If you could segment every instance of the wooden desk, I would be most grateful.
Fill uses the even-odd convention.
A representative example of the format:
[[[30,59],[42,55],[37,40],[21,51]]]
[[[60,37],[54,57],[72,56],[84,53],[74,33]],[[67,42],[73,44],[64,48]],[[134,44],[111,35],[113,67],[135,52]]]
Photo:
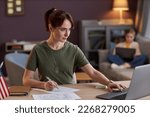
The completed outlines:
[[[103,94],[107,92],[107,90],[94,88],[97,86],[95,85],[99,85],[99,83],[78,83],[80,84],[75,84],[63,85],[67,87],[76,88],[80,90],[75,93],[82,98],[80,99],[83,100],[97,100],[96,95],[98,95]],[[11,96],[6,98],[6,100],[33,100],[32,95],[33,94],[43,94],[47,93],[43,91],[39,91],[32,89],[29,94],[28,96]],[[118,81],[120,82],[126,86],[128,87],[130,82],[128,81]],[[150,99],[150,96],[146,96],[148,97],[140,98],[143,99]]]

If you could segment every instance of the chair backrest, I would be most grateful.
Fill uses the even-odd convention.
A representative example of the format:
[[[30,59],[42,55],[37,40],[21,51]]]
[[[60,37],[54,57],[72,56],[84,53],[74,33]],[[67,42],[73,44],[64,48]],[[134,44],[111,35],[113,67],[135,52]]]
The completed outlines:
[[[28,58],[29,55],[24,53],[9,53],[7,54],[6,54],[4,59],[5,61],[5,65],[8,78],[9,78],[10,86],[13,85],[22,85],[22,79],[25,68]]]
[[[10,86],[15,85],[23,85],[22,83],[22,79],[25,68],[27,63],[28,57],[30,55],[23,53],[9,53],[5,55],[5,64],[7,75],[9,79],[10,84],[9,84]],[[77,83],[76,78],[76,76],[74,72],[73,77],[72,84],[76,84]],[[39,80],[38,75],[38,71],[37,69],[34,75],[34,79]]]

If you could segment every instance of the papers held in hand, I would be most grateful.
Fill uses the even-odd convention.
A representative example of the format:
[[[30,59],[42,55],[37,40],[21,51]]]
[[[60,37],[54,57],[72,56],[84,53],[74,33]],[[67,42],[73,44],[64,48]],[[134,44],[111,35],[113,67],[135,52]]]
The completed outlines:
[[[30,91],[31,87],[27,86],[12,86],[9,88],[10,96],[24,96],[28,95],[29,91]]]

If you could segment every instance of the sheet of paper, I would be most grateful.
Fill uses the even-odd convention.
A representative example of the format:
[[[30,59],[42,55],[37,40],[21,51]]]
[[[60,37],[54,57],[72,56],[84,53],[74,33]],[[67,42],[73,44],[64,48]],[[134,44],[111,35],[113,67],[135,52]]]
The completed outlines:
[[[32,95],[34,100],[73,100],[80,99],[80,97],[74,93],[73,92],[71,93],[72,92],[67,93],[63,92],[64,93],[56,92],[51,92],[53,93],[45,94],[40,94]]]
[[[59,85],[57,89],[56,87],[53,91],[47,91],[43,89],[33,88],[31,89],[38,91],[47,92],[45,93],[58,92],[75,92],[80,90],[75,88],[71,88],[60,86]]]
[[[60,86],[58,86],[58,88],[56,88],[52,91],[49,92],[74,92],[79,91],[79,89],[71,88]]]

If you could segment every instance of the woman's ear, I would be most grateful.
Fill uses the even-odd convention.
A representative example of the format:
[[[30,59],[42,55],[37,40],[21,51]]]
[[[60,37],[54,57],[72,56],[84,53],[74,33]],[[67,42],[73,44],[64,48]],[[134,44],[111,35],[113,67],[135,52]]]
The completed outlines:
[[[52,31],[52,27],[51,24],[48,24],[49,31],[51,32]]]

